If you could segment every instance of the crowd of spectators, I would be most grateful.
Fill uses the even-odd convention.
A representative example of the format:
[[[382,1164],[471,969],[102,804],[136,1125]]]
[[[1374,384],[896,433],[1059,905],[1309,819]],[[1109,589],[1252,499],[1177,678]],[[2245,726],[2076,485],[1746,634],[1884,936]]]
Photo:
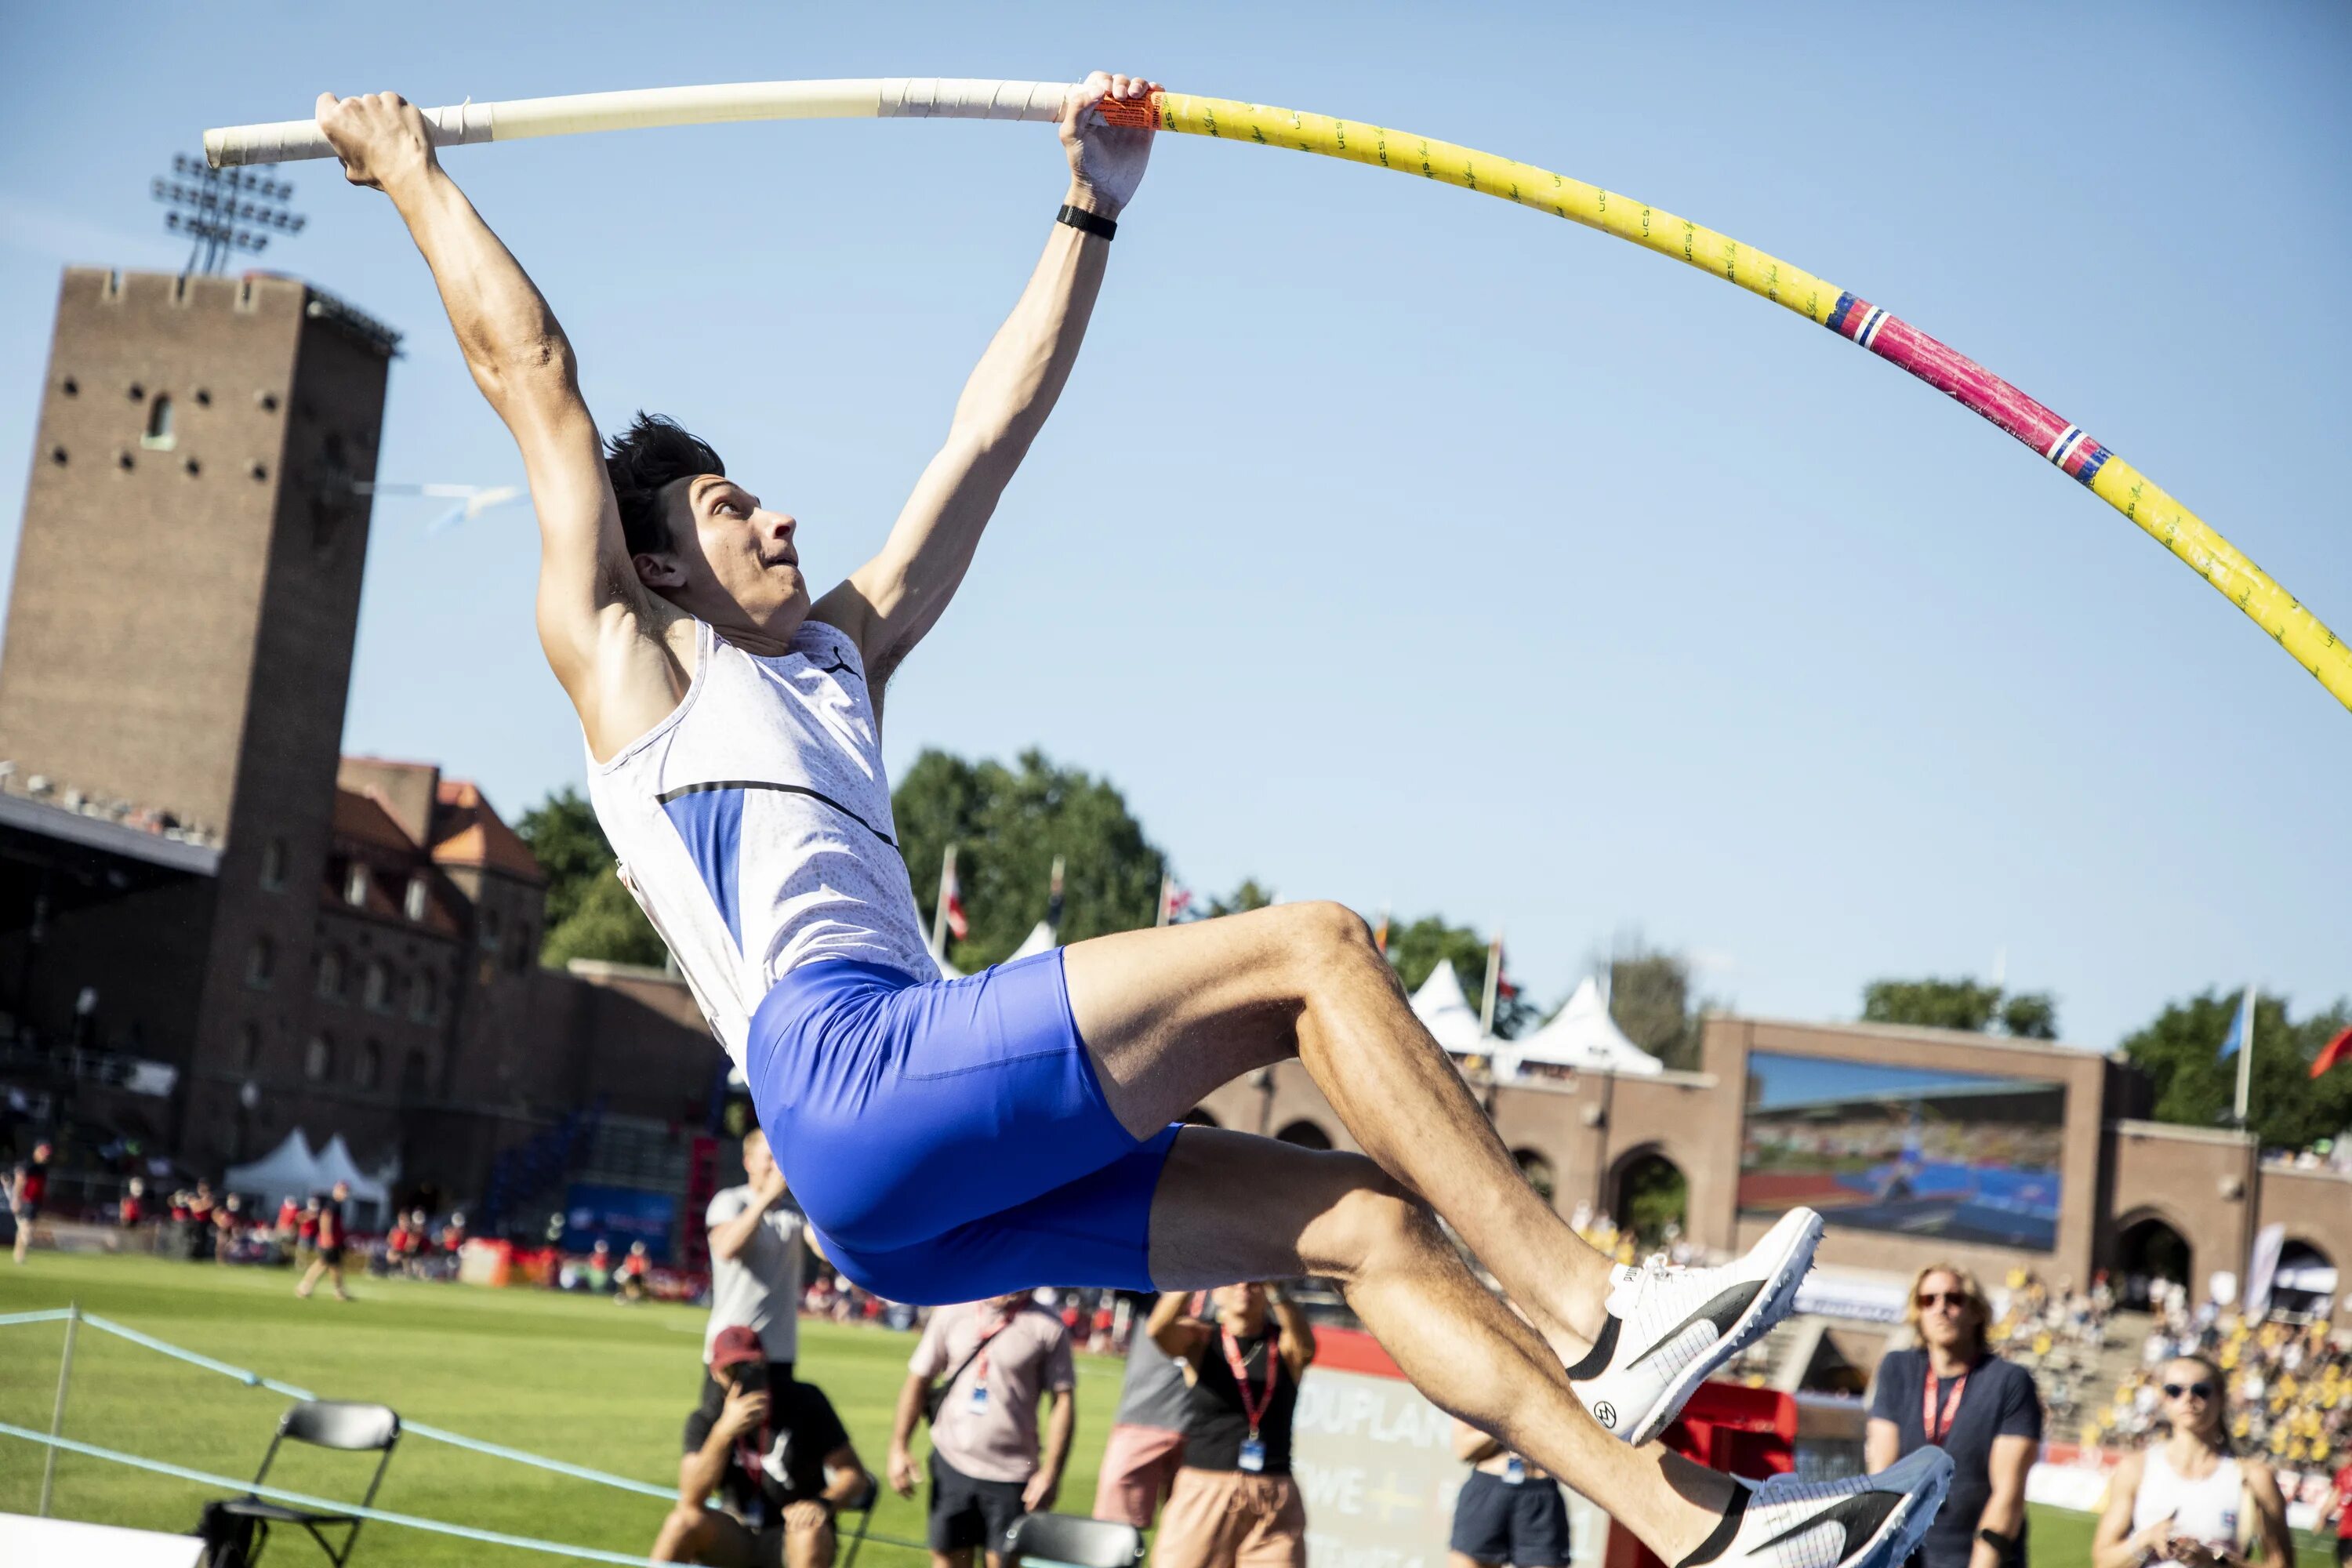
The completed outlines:
[[[2095,1412],[2087,1426],[2105,1443],[2128,1442],[2153,1431],[2159,1410],[2153,1377],[2169,1358],[2198,1354],[2211,1359],[2228,1380],[2231,1440],[2241,1452],[2267,1458],[2284,1473],[2325,1473],[2352,1459],[2352,1339],[2330,1332],[2324,1321],[2295,1323],[2275,1318],[2249,1321],[2241,1312],[2207,1301],[2190,1309],[2179,1290],[2167,1291],[2137,1366],[2124,1376],[2105,1408]]]

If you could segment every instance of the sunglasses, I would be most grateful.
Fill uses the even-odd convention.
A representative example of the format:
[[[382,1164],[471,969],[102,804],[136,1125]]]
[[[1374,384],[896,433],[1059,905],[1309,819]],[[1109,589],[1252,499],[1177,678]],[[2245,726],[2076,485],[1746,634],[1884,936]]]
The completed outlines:
[[[1971,1304],[1972,1299],[1963,1291],[1922,1291],[1915,1298],[1916,1306],[1922,1310],[1933,1310],[1942,1305],[1948,1305],[1957,1310],[1963,1310]]]
[[[2162,1385],[2164,1394],[2168,1398],[2178,1399],[2187,1394],[2201,1400],[2210,1400],[2214,1393],[2213,1384],[2200,1380],[2189,1385],[2168,1382]]]

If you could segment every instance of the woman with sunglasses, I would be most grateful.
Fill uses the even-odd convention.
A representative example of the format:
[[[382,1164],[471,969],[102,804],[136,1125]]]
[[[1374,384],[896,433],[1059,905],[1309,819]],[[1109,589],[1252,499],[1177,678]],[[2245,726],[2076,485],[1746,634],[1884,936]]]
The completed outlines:
[[[2224,1375],[2203,1357],[2178,1357],[2164,1364],[2159,1384],[2168,1435],[2122,1460],[2109,1484],[2106,1501],[2094,1541],[2093,1568],[2135,1568],[2161,1559],[2206,1568],[2245,1563],[2241,1542],[2249,1512],[2263,1560],[2275,1568],[2291,1568],[2295,1562],[2280,1489],[2271,1468],[2258,1460],[2235,1458],[2230,1452]]]
[[[1991,1315],[1985,1293],[1973,1274],[1956,1265],[1937,1262],[1922,1269],[1913,1282],[1905,1318],[1916,1335],[1916,1348],[1892,1350],[1882,1358],[1873,1383],[1864,1447],[1866,1469],[1874,1475],[1923,1448],[1942,1447],[1954,1464],[1949,1494],[1912,1561],[1921,1568],[2011,1568],[2026,1561],[2025,1481],[2042,1438],[2043,1410],[2032,1377],[2024,1369],[1988,1352],[1985,1335]]]

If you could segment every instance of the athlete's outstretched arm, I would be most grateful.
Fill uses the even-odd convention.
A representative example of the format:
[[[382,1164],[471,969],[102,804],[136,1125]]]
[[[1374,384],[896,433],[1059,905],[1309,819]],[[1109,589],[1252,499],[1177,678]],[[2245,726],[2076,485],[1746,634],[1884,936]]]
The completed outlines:
[[[537,618],[543,648],[557,676],[594,731],[594,696],[589,679],[599,629],[614,611],[637,615],[652,603],[630,566],[597,430],[579,390],[572,347],[543,297],[438,163],[417,110],[396,94],[382,93],[341,100],[323,92],[317,102],[316,119],[353,183],[382,190],[394,203],[429,266],[474,381],[513,435],[522,454],[543,539]]]
[[[814,605],[812,617],[840,627],[857,642],[872,689],[878,691],[897,665],[938,619],[965,574],[986,523],[1063,389],[1077,355],[1103,277],[1109,241],[1055,222],[1041,259],[1010,316],[993,338],[961,393],[946,442],[919,478],[880,552]],[[1096,71],[1065,106],[1060,132],[1073,173],[1066,205],[1113,220],[1137,189],[1148,159],[1152,132],[1087,123],[1091,110],[1107,98],[1140,102],[1159,84]]]

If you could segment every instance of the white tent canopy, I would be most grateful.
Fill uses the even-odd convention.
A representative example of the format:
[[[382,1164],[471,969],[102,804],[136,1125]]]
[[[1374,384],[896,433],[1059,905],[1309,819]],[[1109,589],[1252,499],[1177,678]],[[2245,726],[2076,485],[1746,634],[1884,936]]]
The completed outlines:
[[[1646,1076],[1663,1073],[1664,1066],[1625,1037],[1611,1017],[1596,980],[1588,975],[1556,1016],[1529,1037],[1503,1046],[1498,1068],[1515,1076],[1523,1063],[1561,1067],[1581,1070]]]
[[[1469,1004],[1451,963],[1441,960],[1411,1000],[1412,1010],[1444,1050],[1459,1055],[1490,1053],[1498,1044],[1483,1030],[1478,1011]]]
[[[1007,961],[1026,958],[1048,952],[1058,944],[1057,932],[1054,926],[1041,920]]]
[[[396,1169],[379,1176],[369,1176],[359,1170],[341,1133],[336,1133],[316,1156],[319,1170],[328,1186],[339,1182],[347,1184],[352,1200],[380,1206],[389,1203],[388,1179],[396,1177]]]
[[[255,1195],[269,1209],[289,1195],[299,1203],[331,1185],[331,1179],[322,1175],[315,1155],[302,1131],[297,1128],[272,1152],[255,1162],[228,1168],[225,1177],[226,1190]]]

